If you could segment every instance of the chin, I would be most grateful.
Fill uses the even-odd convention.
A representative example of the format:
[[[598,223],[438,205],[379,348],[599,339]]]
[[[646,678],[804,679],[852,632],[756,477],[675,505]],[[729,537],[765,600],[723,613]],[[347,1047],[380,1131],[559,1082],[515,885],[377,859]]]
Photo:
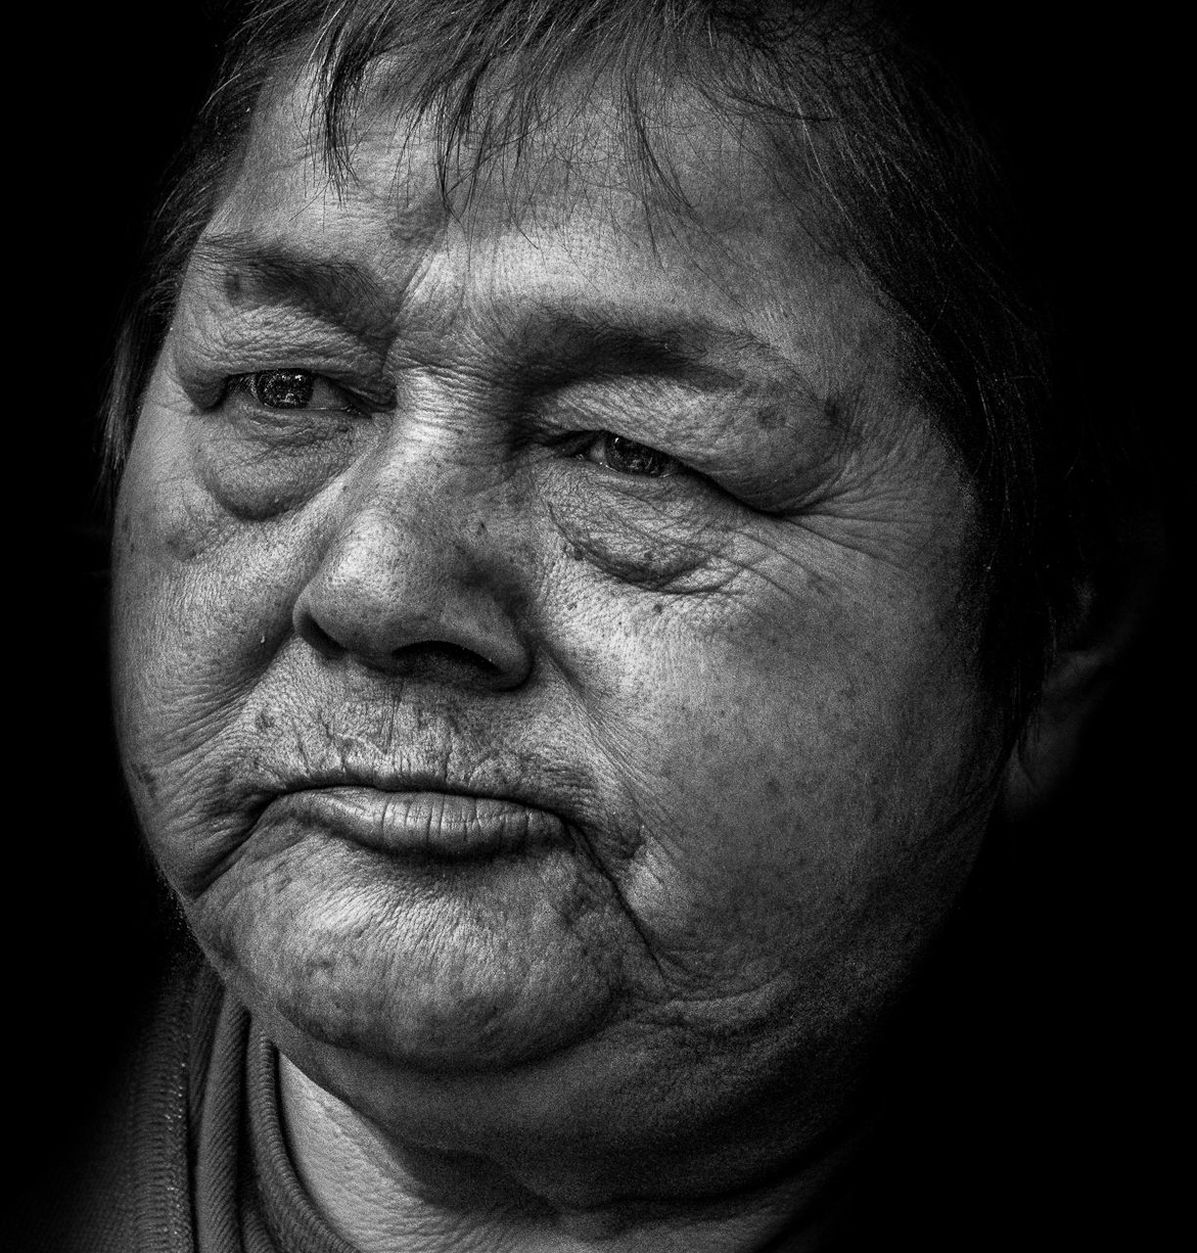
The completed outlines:
[[[564,1051],[602,1026],[605,1007],[584,1005],[566,988],[546,1006],[530,1007],[508,980],[496,978],[492,987],[456,1004],[444,996],[411,994],[407,986],[344,986],[331,998],[323,988],[303,984],[301,971],[296,979],[275,995],[272,1016],[282,1017],[309,1040],[404,1071],[436,1075],[476,1075],[513,1070]]]
[[[559,946],[531,965],[518,950],[449,927],[439,943],[416,942],[409,927],[376,921],[364,926],[316,924],[259,910],[247,927],[209,944],[199,937],[212,962],[270,1035],[273,1029],[404,1071],[463,1075],[502,1071],[535,1062],[566,1049],[600,1029],[615,1005],[610,983],[579,959],[569,945]]]
[[[186,907],[192,928],[212,963],[259,1020],[309,1040],[405,1069],[431,1073],[477,1073],[524,1065],[570,1047],[609,1020],[620,1001],[623,943],[617,911],[581,877],[585,868],[565,850],[534,858],[499,858],[455,865],[389,857],[335,839],[251,839],[222,875]]]

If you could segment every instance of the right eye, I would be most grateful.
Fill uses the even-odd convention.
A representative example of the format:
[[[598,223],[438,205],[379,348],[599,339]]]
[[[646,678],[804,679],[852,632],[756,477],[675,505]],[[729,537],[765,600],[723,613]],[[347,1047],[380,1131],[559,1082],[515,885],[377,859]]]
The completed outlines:
[[[300,369],[273,369],[235,376],[230,379],[226,394],[240,392],[262,408],[273,410],[326,410],[349,411],[355,407],[341,390],[314,372]]]

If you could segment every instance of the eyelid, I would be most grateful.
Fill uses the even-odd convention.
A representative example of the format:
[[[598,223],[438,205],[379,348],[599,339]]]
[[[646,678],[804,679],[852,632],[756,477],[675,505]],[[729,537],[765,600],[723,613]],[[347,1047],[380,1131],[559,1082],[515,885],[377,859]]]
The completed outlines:
[[[639,390],[620,397],[614,390],[598,389],[592,381],[589,387],[582,385],[575,389],[564,389],[546,402],[536,406],[536,412],[549,428],[559,432],[554,441],[567,448],[574,455],[581,455],[598,438],[612,436],[638,445],[671,461],[681,472],[706,479],[711,477],[710,469],[697,463],[691,449],[681,447],[668,423],[654,424],[650,417],[647,423],[653,429],[646,429],[646,415],[660,412],[652,397]]]
[[[172,328],[169,342],[173,374],[195,403],[205,409],[217,405],[230,379],[275,370],[305,370],[346,392],[363,408],[375,412],[393,408],[396,402],[396,385],[386,370],[384,360],[357,343],[326,333],[306,320],[297,325],[289,319],[271,319],[265,327],[257,319],[252,326],[237,318],[221,321],[217,333],[212,333],[202,318],[182,316]]]
[[[369,378],[357,373],[321,368],[295,360],[277,359],[255,369],[230,371],[215,364],[192,362],[181,368],[176,364],[175,373],[180,385],[198,409],[206,412],[218,409],[239,391],[249,403],[256,404],[248,383],[253,377],[275,371],[302,371],[313,376],[315,381],[331,387],[343,397],[347,407],[365,413],[382,413],[394,408],[396,401],[394,384],[387,378]]]
[[[657,485],[653,490],[661,491],[700,488],[733,507],[770,518],[786,519],[807,506],[810,488],[787,489],[783,494],[762,485],[754,474],[728,473],[724,466],[703,467],[682,453],[667,452],[661,447],[607,428],[592,427],[586,430],[575,430],[561,437],[559,444],[574,460],[586,460],[610,475],[613,481],[624,482],[630,486],[647,483]],[[610,435],[629,440],[669,459],[674,468],[669,472],[655,476],[618,471],[592,461],[585,455],[598,439]]]
[[[760,398],[754,393],[743,399],[734,395],[708,400],[675,388],[630,379],[623,387],[592,380],[557,392],[536,407],[546,422],[565,428],[572,434],[606,430],[641,443],[674,459],[689,476],[753,512],[783,518],[803,508],[835,478],[849,448],[844,435],[828,423],[823,409],[811,419],[795,404],[795,419],[786,421],[781,431],[761,420]],[[675,409],[670,397],[678,398]]]

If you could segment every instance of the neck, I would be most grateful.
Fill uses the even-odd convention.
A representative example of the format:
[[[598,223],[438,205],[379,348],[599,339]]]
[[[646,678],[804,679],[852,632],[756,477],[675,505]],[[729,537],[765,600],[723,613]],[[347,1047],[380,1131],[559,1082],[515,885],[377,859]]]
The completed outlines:
[[[803,1253],[823,1247],[826,1231],[823,1206],[813,1213],[843,1155],[804,1166],[803,1171],[733,1195],[612,1201],[580,1209],[530,1190],[494,1163],[398,1145],[345,1104],[319,1087],[288,1061],[280,1057],[281,1097],[288,1145],[299,1180],[331,1229],[363,1253],[434,1253],[468,1248],[473,1253],[573,1253],[600,1249],[605,1253],[698,1253],[769,1249],[770,1253]]]

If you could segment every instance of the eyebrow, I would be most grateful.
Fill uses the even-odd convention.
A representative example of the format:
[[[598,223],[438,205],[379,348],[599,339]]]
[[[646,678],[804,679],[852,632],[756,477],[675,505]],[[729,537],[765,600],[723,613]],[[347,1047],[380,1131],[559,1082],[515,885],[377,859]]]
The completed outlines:
[[[703,391],[793,391],[816,407],[825,401],[793,361],[777,348],[746,330],[703,318],[569,299],[558,301],[504,301],[487,312],[495,343],[510,351],[511,373],[543,390],[582,379],[633,377],[665,378]],[[350,258],[317,256],[249,234],[230,233],[204,236],[196,245],[192,258],[232,305],[266,305],[295,311],[341,330],[383,354],[400,330],[395,301],[369,272]]]
[[[315,257],[286,246],[272,244],[248,235],[227,234],[204,236],[194,248],[193,259],[232,305],[263,305],[291,309],[343,331],[376,349],[383,350],[394,333],[394,313],[377,282],[366,270],[348,258]]]
[[[615,306],[560,302],[513,310],[509,318],[492,314],[497,324],[503,325],[502,338],[547,386],[582,375],[601,376],[647,375],[664,376],[701,389],[742,389],[755,381],[788,382],[810,392],[810,385],[784,354],[744,330],[727,327],[707,319],[661,315]]]

